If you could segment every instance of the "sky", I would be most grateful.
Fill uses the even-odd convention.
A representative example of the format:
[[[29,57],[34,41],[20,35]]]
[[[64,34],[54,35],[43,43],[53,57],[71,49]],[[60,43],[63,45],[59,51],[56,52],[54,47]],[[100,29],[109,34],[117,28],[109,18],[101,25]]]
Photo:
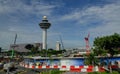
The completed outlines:
[[[2,47],[4,49],[8,49],[10,45],[14,43],[15,34],[17,34],[17,38],[16,42],[17,44],[26,43],[34,43],[38,42],[42,43],[42,30],[39,26],[39,24],[42,20],[43,15],[44,16],[47,16],[48,19],[51,24],[51,26],[47,31],[48,35],[46,36],[48,37],[47,40],[48,48],[55,48],[56,42],[59,41],[61,42],[61,38],[65,49],[74,48],[78,48],[85,47],[85,42],[84,38],[89,34],[90,34],[89,41],[91,47],[92,47],[94,39],[94,38],[109,35],[116,33],[120,34],[120,0],[0,0],[0,47]]]

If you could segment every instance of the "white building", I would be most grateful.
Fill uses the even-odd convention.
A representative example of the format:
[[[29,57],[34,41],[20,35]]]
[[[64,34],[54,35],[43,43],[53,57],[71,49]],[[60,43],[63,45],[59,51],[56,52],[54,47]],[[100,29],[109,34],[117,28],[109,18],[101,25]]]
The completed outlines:
[[[61,49],[61,45],[59,41],[57,41],[56,44],[56,50],[60,50]]]

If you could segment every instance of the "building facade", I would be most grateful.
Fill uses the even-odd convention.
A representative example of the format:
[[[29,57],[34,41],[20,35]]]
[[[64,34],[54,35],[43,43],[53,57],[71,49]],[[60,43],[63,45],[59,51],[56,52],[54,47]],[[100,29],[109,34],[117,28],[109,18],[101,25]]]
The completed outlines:
[[[59,41],[57,41],[56,44],[56,50],[60,50],[61,49],[61,45]]]
[[[26,49],[26,46],[29,45],[33,45],[34,47],[38,47],[38,50],[41,50],[42,48],[42,43],[24,43],[22,44],[12,44],[10,45],[10,49],[8,50],[10,50],[14,49],[15,51],[22,52],[30,52],[30,50]]]

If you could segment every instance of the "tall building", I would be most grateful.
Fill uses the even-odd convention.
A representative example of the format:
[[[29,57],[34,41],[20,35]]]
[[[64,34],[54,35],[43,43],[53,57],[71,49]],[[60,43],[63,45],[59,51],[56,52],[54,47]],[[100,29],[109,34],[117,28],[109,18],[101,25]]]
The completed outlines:
[[[60,50],[61,49],[61,45],[59,41],[57,41],[56,44],[56,50]]]

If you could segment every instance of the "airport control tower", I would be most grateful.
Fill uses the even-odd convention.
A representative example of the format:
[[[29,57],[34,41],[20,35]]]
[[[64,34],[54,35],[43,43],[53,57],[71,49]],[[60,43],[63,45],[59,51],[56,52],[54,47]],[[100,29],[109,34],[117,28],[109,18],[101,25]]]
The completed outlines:
[[[39,24],[40,28],[43,29],[43,42],[42,46],[43,44],[42,49],[47,49],[47,30],[51,25],[51,23],[49,23],[46,16],[43,16],[42,22]]]

